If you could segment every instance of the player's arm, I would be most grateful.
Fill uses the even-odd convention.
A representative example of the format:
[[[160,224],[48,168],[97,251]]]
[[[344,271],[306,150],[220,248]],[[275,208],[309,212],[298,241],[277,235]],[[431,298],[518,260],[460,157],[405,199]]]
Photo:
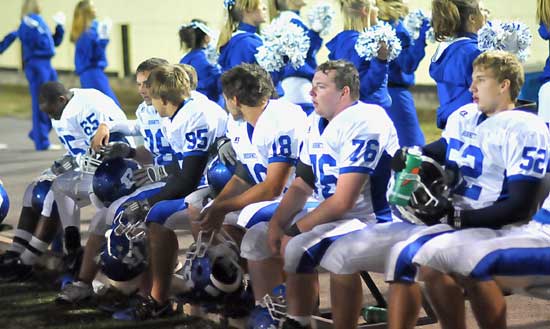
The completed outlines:
[[[337,220],[342,218],[344,214],[351,210],[354,207],[363,187],[369,178],[368,174],[353,172],[340,175],[337,182],[335,193],[331,196],[318,205],[319,206],[302,218],[296,225],[300,232],[305,232],[310,230],[315,226]]]
[[[219,202],[231,199],[232,198],[243,193],[256,183],[254,181],[252,178],[244,167],[241,162],[237,162],[234,174],[229,181],[224,187],[220,193],[216,197],[216,201]]]
[[[239,210],[250,204],[274,199],[282,193],[286,183],[288,181],[293,165],[287,162],[274,162],[268,165],[266,177],[262,182],[255,185],[250,188],[243,193],[228,199],[222,199],[214,201],[213,205],[219,212],[228,213],[232,211]]]
[[[108,120],[99,124],[95,133],[91,141],[91,146],[94,151],[99,151],[100,148],[108,144],[111,132],[119,132],[127,136],[135,136],[139,135],[139,130],[137,127],[135,120],[120,120],[112,121]]]

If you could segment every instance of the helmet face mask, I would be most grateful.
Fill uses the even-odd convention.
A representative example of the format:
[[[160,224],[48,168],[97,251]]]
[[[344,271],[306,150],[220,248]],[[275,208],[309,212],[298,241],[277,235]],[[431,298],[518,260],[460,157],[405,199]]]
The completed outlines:
[[[80,155],[79,160],[79,166],[81,173],[89,174],[93,175],[102,162],[102,153],[96,152],[90,147],[85,154]]]
[[[419,174],[408,174],[407,178],[415,183],[415,188],[407,206],[395,206],[397,211],[396,215],[402,219],[418,225],[423,225],[426,218],[433,216],[434,210],[440,206],[442,198],[448,199],[451,193],[449,175],[445,169],[434,160],[426,156],[422,156],[422,164]]]

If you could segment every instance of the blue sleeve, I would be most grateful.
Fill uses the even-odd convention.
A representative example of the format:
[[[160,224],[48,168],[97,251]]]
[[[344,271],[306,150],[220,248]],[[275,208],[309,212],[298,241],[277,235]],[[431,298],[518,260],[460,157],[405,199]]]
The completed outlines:
[[[58,47],[62,42],[64,35],[65,31],[62,25],[58,24],[57,23],[55,30],[55,32],[52,37],[53,37],[53,39],[55,47]]]
[[[550,38],[550,32],[546,26],[545,26],[543,22],[540,22],[540,23],[539,27],[538,32],[541,38],[545,40],[549,40]]]
[[[17,31],[14,31],[6,35],[2,41],[0,41],[0,54],[1,54],[14,42],[17,37]]]
[[[107,39],[99,39],[95,31],[89,30],[82,33],[82,34],[77,42],[77,50],[75,54],[78,58],[75,58],[75,62],[80,64],[76,68],[78,73],[90,67],[97,67],[104,68],[107,63],[100,63],[106,60],[105,50],[109,40]]]
[[[397,35],[401,42],[402,50],[400,54],[396,60],[399,66],[404,73],[410,74],[414,73],[417,69],[419,64],[425,55],[425,47],[426,45],[425,34],[418,37],[419,38],[412,43],[411,37],[407,34],[398,32]]]
[[[388,74],[388,61],[383,61],[377,58],[373,58],[369,63],[369,65],[361,65],[366,68],[367,68],[367,72],[360,72],[360,88],[365,95],[371,94],[382,86]]]

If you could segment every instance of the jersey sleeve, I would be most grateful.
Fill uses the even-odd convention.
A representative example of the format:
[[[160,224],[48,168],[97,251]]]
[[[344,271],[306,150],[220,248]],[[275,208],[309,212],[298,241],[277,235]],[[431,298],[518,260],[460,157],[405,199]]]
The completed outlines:
[[[300,109],[300,112],[293,113],[292,116],[287,116],[288,120],[285,120],[286,125],[282,122],[278,122],[278,127],[274,127],[273,132],[266,140],[266,145],[268,152],[268,163],[283,162],[289,163],[295,165],[299,155],[299,149],[304,138],[304,134],[306,127],[306,118],[304,113]]]
[[[549,157],[549,138],[547,129],[542,124],[536,129],[531,128],[526,131],[515,131],[509,134],[506,145],[502,153],[506,166],[506,175],[509,182],[519,180],[537,180],[542,178],[546,173],[548,167]]]

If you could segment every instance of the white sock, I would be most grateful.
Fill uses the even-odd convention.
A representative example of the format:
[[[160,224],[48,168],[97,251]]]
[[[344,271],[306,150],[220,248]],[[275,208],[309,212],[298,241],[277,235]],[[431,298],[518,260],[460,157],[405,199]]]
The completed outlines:
[[[30,232],[20,229],[16,229],[13,240],[12,244],[9,246],[8,251],[12,251],[17,253],[20,254],[25,250],[28,244],[32,237],[32,235]]]
[[[20,258],[24,265],[34,265],[39,257],[47,250],[48,244],[45,242],[33,236],[28,246],[25,251],[21,254]]]

